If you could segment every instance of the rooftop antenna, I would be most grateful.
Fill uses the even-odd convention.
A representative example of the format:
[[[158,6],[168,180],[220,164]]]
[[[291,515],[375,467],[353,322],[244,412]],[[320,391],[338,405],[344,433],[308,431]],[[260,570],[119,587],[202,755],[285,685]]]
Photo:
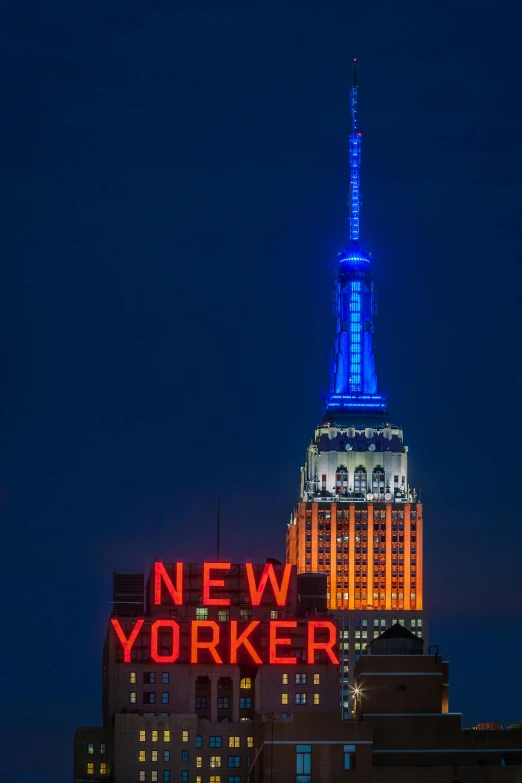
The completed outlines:
[[[361,153],[362,135],[357,129],[357,58],[353,59],[353,82],[350,93],[350,105],[352,121],[352,128],[349,139],[350,188],[349,196],[350,230],[350,240],[354,243],[358,243],[359,239],[360,195],[360,173]]]
[[[218,494],[217,503],[217,551],[216,562],[219,562],[220,552],[220,498]]]

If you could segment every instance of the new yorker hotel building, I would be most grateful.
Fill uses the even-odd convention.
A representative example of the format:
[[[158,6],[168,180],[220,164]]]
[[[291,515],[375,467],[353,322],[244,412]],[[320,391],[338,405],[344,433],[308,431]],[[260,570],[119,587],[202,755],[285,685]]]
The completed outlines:
[[[408,481],[408,448],[404,444],[402,429],[394,421],[388,409],[386,395],[380,392],[375,360],[374,333],[374,286],[370,254],[361,247],[359,235],[361,136],[358,128],[356,71],[351,92],[352,131],[349,138],[350,182],[350,238],[347,248],[339,254],[334,293],[336,329],[331,365],[331,383],[324,414],[308,448],[301,474],[300,501],[287,529],[287,562],[294,564],[299,572],[322,573],[328,577],[328,606],[340,620],[345,674],[351,684],[354,664],[369,641],[397,621],[427,641],[426,619],[423,612],[423,521],[422,506]]]
[[[255,750],[255,716],[283,720],[304,712],[339,712],[339,662],[337,654],[337,625],[326,613],[309,618],[310,601],[301,613],[298,601],[298,579],[295,567],[270,562],[265,565],[214,563],[198,565],[154,563],[144,592],[143,573],[115,575],[113,608],[103,652],[103,705],[101,726],[78,728],[75,737],[74,777],[76,781],[109,780],[119,783],[245,783]]]

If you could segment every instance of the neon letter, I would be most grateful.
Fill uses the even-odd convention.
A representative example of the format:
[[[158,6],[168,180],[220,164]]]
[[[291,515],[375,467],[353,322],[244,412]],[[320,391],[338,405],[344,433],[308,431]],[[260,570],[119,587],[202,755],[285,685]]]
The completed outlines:
[[[297,628],[297,621],[270,621],[269,638],[269,664],[297,664],[297,657],[277,657],[277,647],[280,645],[290,645],[292,641],[290,637],[277,638],[277,628]]]
[[[333,650],[337,636],[337,632],[334,623],[327,621],[308,621],[308,648],[307,657],[308,663],[313,664],[315,661],[315,650],[325,650],[332,664],[340,664]],[[319,642],[315,641],[315,628],[325,628],[329,630],[329,640],[325,642]]]
[[[222,664],[223,662],[219,654],[216,649],[217,644],[219,643],[220,629],[217,622],[213,621],[192,621],[191,626],[191,663],[198,663],[198,649],[208,649],[216,664]],[[212,638],[208,641],[199,641],[199,628],[208,628],[212,630]]]
[[[151,656],[154,661],[160,663],[173,663],[179,656],[179,625],[173,620],[156,620],[151,627]],[[162,655],[158,654],[158,632],[160,628],[172,628],[172,653],[169,655]]]
[[[256,585],[253,567],[251,563],[246,563],[245,565],[251,599],[253,606],[259,606],[264,593],[267,581],[270,579],[277,605],[280,606],[285,606],[287,598],[290,577],[292,568],[292,564],[286,564],[281,582],[281,586],[278,585],[273,566],[272,564],[265,564],[258,588]]]
[[[142,627],[144,622],[144,619],[138,619],[128,639],[125,636],[118,619],[111,618],[111,623],[124,650],[124,662],[127,663],[131,662],[131,651],[138,634]]]
[[[230,659],[230,663],[233,664],[237,663],[237,651],[239,647],[243,645],[249,653],[254,663],[262,665],[262,661],[252,644],[248,638],[250,634],[260,623],[260,621],[252,621],[242,633],[238,637],[237,632],[238,621],[231,621],[230,628],[231,646]]]
[[[172,599],[175,605],[182,605],[183,601],[183,563],[176,563],[176,586],[174,586],[170,577],[167,572],[163,563],[158,561],[154,563],[154,605],[161,605],[162,601],[162,579],[165,584]]]
[[[231,564],[229,563],[203,563],[203,605],[230,606],[230,598],[210,598],[210,587],[219,587],[223,588],[226,582],[222,579],[210,579],[210,570],[213,569],[230,570]]]

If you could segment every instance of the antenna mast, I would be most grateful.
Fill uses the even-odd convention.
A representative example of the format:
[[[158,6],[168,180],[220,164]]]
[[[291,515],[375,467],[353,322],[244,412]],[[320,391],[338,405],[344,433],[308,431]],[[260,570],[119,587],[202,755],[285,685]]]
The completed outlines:
[[[361,153],[362,135],[358,132],[357,127],[357,61],[354,57],[353,64],[353,84],[350,93],[350,102],[352,122],[352,130],[350,134],[349,145],[350,183],[349,203],[350,217],[350,240],[356,244],[359,239],[360,195],[360,173]]]
[[[217,503],[217,551],[216,562],[219,562],[220,550],[220,498],[218,494]]]

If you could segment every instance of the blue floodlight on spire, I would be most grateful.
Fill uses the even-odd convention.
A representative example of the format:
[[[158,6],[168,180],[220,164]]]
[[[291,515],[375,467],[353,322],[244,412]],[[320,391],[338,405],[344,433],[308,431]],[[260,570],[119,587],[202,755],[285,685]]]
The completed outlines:
[[[385,396],[378,392],[378,378],[376,373],[373,337],[374,287],[370,267],[370,255],[359,246],[360,228],[360,174],[362,135],[358,130],[357,110],[358,106],[356,58],[353,62],[353,81],[350,93],[350,104],[352,127],[349,139],[349,155],[350,177],[349,202],[350,242],[348,248],[340,253],[335,292],[336,330],[330,393],[326,398],[328,415],[335,410],[356,411],[385,411],[387,406]]]

